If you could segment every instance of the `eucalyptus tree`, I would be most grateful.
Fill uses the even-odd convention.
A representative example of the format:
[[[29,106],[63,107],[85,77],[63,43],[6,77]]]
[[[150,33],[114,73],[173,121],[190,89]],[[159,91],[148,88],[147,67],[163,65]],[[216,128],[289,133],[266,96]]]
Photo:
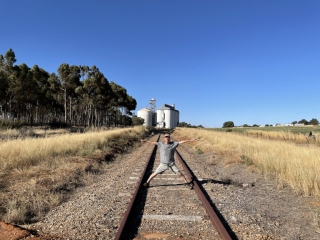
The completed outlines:
[[[111,101],[114,109],[115,108],[119,110],[120,111],[112,111],[115,113],[114,118],[116,126],[118,123],[119,118],[120,120],[120,124],[126,124],[126,118],[127,115],[132,115],[131,111],[136,109],[137,102],[136,101],[133,97],[127,94],[127,90],[121,86],[111,81],[110,84],[112,90],[113,96]],[[121,121],[124,120],[125,120],[125,121]]]
[[[5,112],[7,112],[6,116],[15,117],[18,119],[22,118],[31,122],[33,117],[34,111],[36,104],[39,99],[43,99],[39,94],[40,86],[37,80],[33,76],[35,72],[29,68],[26,64],[13,65],[16,61],[15,55],[11,48],[4,56],[0,55],[0,80],[1,104]],[[47,81],[48,75],[44,78],[44,81]]]
[[[60,118],[61,114],[64,115],[64,108],[63,104],[64,100],[64,95],[61,91],[59,78],[58,77],[55,73],[50,73],[49,76],[48,81],[49,85],[48,96],[49,94],[51,100],[50,103],[51,108],[52,106],[53,111],[49,117],[50,121],[55,120],[53,121],[59,120],[60,122]]]
[[[48,117],[51,113],[52,109],[51,104],[54,99],[50,91],[50,82],[48,81],[50,76],[48,72],[43,69],[38,67],[38,65],[34,65],[31,70],[32,74],[33,80],[36,86],[37,96],[35,111],[35,122],[39,122],[41,118],[41,122],[46,122],[48,121]]]
[[[69,104],[70,104],[69,108],[70,112],[69,114],[70,120],[71,123],[72,115],[72,100],[74,96],[75,98],[75,90],[80,84],[80,69],[79,67],[74,65],[70,66],[69,65],[69,64],[64,63],[59,66],[58,71],[58,77],[60,88],[63,93],[64,97],[64,120],[66,124],[67,122],[67,99],[69,99]]]
[[[0,67],[3,68],[3,69],[7,75],[8,76],[12,73],[14,65],[14,64],[16,61],[16,59],[15,54],[11,48],[5,53],[4,58],[1,54],[0,61]]]
[[[76,92],[81,95],[82,103],[83,108],[85,113],[86,123],[87,126],[99,126],[102,124],[104,113],[104,111],[107,107],[110,96],[111,89],[108,81],[95,65],[90,68],[84,68],[87,69],[84,75],[86,78],[82,82],[81,86],[77,87]]]
[[[113,107],[119,110],[120,111],[115,111],[113,112],[117,114],[114,116],[115,124],[117,125],[118,122],[121,118],[121,114],[122,116],[125,112],[125,109],[127,98],[128,97],[126,89],[112,81],[111,80],[110,84],[113,94],[112,103]]]
[[[93,98],[94,104],[94,112],[95,126],[103,124],[103,122],[105,118],[106,113],[106,109],[107,109],[111,99],[112,99],[112,90],[108,80],[105,77],[99,70],[99,69],[94,66],[91,69],[91,76],[94,80],[96,84],[95,94]]]
[[[132,116],[132,112],[131,111],[136,109],[137,102],[136,101],[132,96],[128,95],[127,94],[122,107],[123,110],[121,114],[121,124],[126,125],[132,125],[132,119],[128,116]]]
[[[5,110],[6,102],[6,96],[8,89],[8,83],[7,78],[3,70],[0,70],[0,114],[3,114]]]
[[[13,99],[13,103],[15,107],[15,116],[18,120],[22,118],[26,120],[31,124],[33,123],[34,113],[35,108],[39,97],[39,86],[37,82],[33,78],[33,73],[31,69],[27,65],[23,63],[15,68],[15,70],[12,75],[12,90],[15,96]]]
[[[108,121],[109,125],[112,120],[114,125],[119,124],[119,120],[124,124],[131,124],[132,120],[128,115],[132,115],[131,111],[135,109],[137,104],[135,99],[127,94],[127,90],[121,86],[113,82],[109,83],[107,79],[97,67],[79,66],[71,65],[64,63],[59,66],[57,73],[49,73],[35,65],[30,69],[26,64],[14,65],[16,61],[15,53],[10,48],[5,55],[0,55],[0,110],[3,116],[21,118],[30,122],[50,122],[54,119],[61,121],[73,123],[85,124],[89,126],[100,126]]]
[[[113,122],[114,125],[117,126],[122,112],[121,113],[121,108],[123,104],[125,96],[126,96],[126,89],[117,84],[112,81],[111,80],[110,84],[112,91],[112,97],[110,101],[111,105],[111,114]],[[110,116],[109,117],[110,119]]]
[[[10,113],[9,116],[11,116],[12,104],[11,102],[14,96],[11,90],[11,76],[14,70],[14,64],[16,60],[15,54],[11,48],[4,54],[6,55],[0,55],[0,89],[1,87],[0,93],[0,97],[2,110],[5,114],[4,115],[6,119],[8,117],[8,113]]]
[[[135,110],[137,105],[137,101],[131,96],[129,95],[128,94],[125,102],[126,114],[131,115],[132,115],[132,112],[131,111]]]
[[[80,72],[80,77],[81,75],[80,81],[80,85],[75,89],[75,93],[76,93],[78,97],[76,98],[75,99],[73,106],[74,116],[74,120],[76,125],[82,124],[85,125],[87,121],[86,116],[87,107],[85,103],[86,102],[85,99],[86,97],[82,95],[84,93],[83,88],[83,82],[88,76],[90,69],[89,67],[84,65],[82,67],[81,65],[79,66]]]
[[[4,57],[2,56],[4,55],[0,55],[0,71],[4,71],[5,61]]]

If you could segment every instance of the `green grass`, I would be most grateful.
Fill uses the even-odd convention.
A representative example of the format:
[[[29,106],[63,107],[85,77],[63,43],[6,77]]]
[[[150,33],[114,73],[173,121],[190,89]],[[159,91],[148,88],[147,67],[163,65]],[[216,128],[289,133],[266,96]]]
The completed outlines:
[[[287,132],[294,133],[309,134],[311,130],[313,134],[320,134],[320,126],[315,126],[317,125],[311,126],[312,125],[308,126],[296,126],[298,127],[293,126],[289,126],[283,127],[285,126],[273,127],[242,127],[236,128],[238,127],[230,128],[208,128],[208,130],[220,131],[225,132],[230,132],[230,130],[233,132],[244,133],[250,130],[269,131],[269,132],[273,131],[280,132]]]

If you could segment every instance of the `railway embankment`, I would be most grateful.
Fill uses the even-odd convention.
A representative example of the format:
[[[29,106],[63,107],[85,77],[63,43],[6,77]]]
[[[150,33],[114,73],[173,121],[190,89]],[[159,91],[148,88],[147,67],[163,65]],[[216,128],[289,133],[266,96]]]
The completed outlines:
[[[192,145],[192,143],[179,146],[178,150],[199,180],[206,192],[209,200],[219,213],[221,218],[234,234],[234,239],[320,239],[320,225],[318,215],[320,203],[317,198],[298,195],[289,187],[284,185],[280,188],[275,180],[262,175],[252,166],[247,166],[231,159],[227,159],[223,156],[211,151],[200,151]],[[150,145],[142,144],[134,151],[119,155],[110,165],[109,169],[105,174],[95,176],[95,180],[86,186],[76,189],[70,199],[49,212],[42,220],[36,223],[27,225],[20,225],[25,230],[30,230],[30,235],[50,239],[113,239],[118,229],[121,218],[126,209],[138,180],[139,171],[145,164],[146,159],[152,149]],[[144,204],[150,206],[145,214],[155,216],[168,216],[162,219],[140,219],[142,228],[136,239],[216,239],[214,235],[207,235],[206,229],[210,229],[205,212],[198,203],[196,195],[181,186],[179,180],[170,175],[163,175],[153,181],[154,186],[150,188],[149,200]],[[191,219],[184,222],[185,230],[189,227],[191,231],[173,231],[174,227],[170,227],[171,231],[165,231],[171,226],[179,225],[172,216],[191,216],[182,211],[173,198],[174,194],[180,197],[182,203],[191,209],[195,209],[199,220]],[[160,204],[157,189],[162,189],[165,199],[161,198]],[[192,223],[198,227],[200,235],[196,236]],[[143,229],[153,226],[152,231]],[[161,186],[166,184],[171,186]]]

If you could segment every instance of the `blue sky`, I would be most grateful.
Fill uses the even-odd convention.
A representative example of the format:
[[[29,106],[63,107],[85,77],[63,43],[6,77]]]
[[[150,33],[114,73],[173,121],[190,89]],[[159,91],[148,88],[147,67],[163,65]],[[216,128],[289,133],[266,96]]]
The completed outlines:
[[[237,0],[169,0],[120,0],[114,1],[88,0],[51,0],[41,1],[35,0],[21,1],[1,0],[1,21],[0,54],[4,55],[10,47],[15,52],[18,64],[25,63],[30,67],[36,64],[50,73],[56,72],[61,63],[73,65],[96,65],[109,81],[113,81],[127,89],[128,94],[137,100],[137,111],[149,105],[150,98],[155,98],[157,108],[164,104],[174,104],[180,112],[180,121],[207,127],[221,127],[225,121],[233,121],[236,126],[241,125],[289,123],[303,119],[310,120],[314,118],[320,119],[320,46],[320,0],[245,0],[241,1]]]

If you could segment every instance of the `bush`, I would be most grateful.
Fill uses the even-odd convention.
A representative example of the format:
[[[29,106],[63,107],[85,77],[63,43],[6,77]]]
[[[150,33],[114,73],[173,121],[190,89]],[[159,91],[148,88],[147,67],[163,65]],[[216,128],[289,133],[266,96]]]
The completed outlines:
[[[70,125],[66,123],[62,122],[58,122],[54,121],[55,122],[52,122],[49,124],[51,128],[55,129],[62,128],[66,128],[70,127]]]
[[[234,127],[234,125],[233,121],[228,121],[224,123],[222,128]]]
[[[0,128],[1,130],[14,129],[21,128],[24,124],[24,122],[23,121],[19,121],[5,120],[0,120]]]
[[[252,159],[245,155],[241,155],[240,157],[242,160],[244,165],[248,166],[253,165],[254,165],[254,163]]]
[[[315,118],[314,118],[309,121],[309,125],[319,125],[319,121]]]
[[[135,116],[132,116],[132,125],[134,126],[143,125],[145,120],[143,118]]]
[[[178,127],[191,128],[205,128],[201,125],[197,125],[199,126],[194,125],[184,122],[180,122],[178,125]]]
[[[300,124],[308,125],[309,123],[307,120],[303,119],[298,122]]]

